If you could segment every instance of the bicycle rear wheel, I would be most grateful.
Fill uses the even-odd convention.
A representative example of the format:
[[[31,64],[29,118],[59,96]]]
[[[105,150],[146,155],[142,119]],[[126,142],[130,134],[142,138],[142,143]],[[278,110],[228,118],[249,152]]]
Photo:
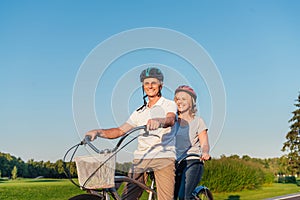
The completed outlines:
[[[195,199],[200,200],[213,200],[213,196],[211,192],[208,188],[203,188],[196,194],[195,195]]]

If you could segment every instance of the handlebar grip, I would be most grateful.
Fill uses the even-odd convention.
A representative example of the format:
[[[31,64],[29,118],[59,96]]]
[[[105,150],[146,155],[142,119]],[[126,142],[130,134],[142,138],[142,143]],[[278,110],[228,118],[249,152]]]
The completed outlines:
[[[84,139],[83,138],[83,143],[85,143],[85,144],[89,142],[91,142],[91,136],[86,135]]]
[[[179,164],[184,160],[186,160],[186,158],[191,157],[200,157],[198,158],[202,157],[198,154],[192,153],[190,154],[188,154],[181,158],[177,163]],[[208,160],[211,160],[212,159],[211,155]],[[203,159],[202,161],[204,161]]]
[[[83,141],[82,140],[83,144],[88,144],[96,153],[100,153],[100,150],[91,143],[91,137],[89,136],[85,136],[84,140]]]

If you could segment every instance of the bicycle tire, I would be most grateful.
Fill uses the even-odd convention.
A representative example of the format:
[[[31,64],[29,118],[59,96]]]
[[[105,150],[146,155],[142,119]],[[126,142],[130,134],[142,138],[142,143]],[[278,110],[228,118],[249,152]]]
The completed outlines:
[[[213,200],[213,196],[211,192],[208,188],[204,188],[202,189],[197,193],[195,198],[198,200]]]
[[[69,200],[103,200],[106,198],[93,194],[79,194],[81,195],[77,195],[75,196],[70,198]]]

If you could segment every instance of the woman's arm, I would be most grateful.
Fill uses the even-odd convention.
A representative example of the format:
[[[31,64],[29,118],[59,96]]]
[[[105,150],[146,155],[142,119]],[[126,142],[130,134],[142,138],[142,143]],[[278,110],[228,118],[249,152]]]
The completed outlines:
[[[199,135],[198,133],[199,142],[200,140],[200,145],[202,153],[201,159],[204,160],[208,160],[210,157],[209,153],[210,149],[208,138],[207,130],[202,131]]]

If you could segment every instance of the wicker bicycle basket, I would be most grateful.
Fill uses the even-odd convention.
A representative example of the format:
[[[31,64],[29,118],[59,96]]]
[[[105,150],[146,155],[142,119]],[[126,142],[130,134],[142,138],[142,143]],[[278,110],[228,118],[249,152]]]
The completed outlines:
[[[91,189],[108,188],[114,187],[114,179],[115,167],[116,157],[111,155],[113,154],[111,153],[107,153],[103,154],[99,154],[88,156],[79,156],[75,158],[76,165],[78,177],[78,179],[80,186],[87,189]]]

